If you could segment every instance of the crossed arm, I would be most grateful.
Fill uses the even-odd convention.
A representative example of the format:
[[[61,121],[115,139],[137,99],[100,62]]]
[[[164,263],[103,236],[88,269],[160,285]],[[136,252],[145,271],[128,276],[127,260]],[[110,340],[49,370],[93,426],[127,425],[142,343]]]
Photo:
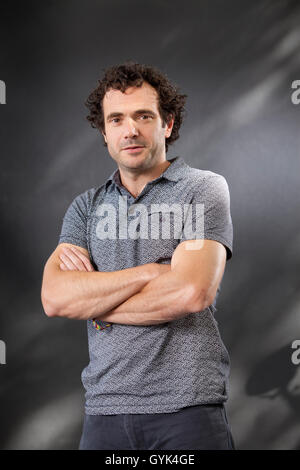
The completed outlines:
[[[192,240],[180,243],[174,252],[171,261],[171,265],[159,265],[155,263],[125,270],[108,273],[93,272],[94,268],[90,262],[87,251],[71,245],[65,253],[61,249],[59,256],[60,262],[58,268],[61,274],[60,279],[66,281],[67,277],[62,275],[69,274],[68,281],[64,284],[64,289],[77,289],[77,302],[71,302],[71,298],[75,299],[74,295],[69,297],[69,302],[61,303],[61,307],[47,311],[46,277],[44,272],[42,302],[48,316],[59,316],[76,319],[96,318],[113,323],[132,325],[152,325],[168,322],[202,310],[212,303],[224,272],[226,260],[226,249],[221,243],[211,240]],[[92,304],[93,295],[88,305],[88,292],[84,287],[93,282],[100,281],[100,275],[103,283],[98,284],[98,301],[93,303],[94,309],[86,308]],[[99,286],[106,287],[106,291],[99,296]],[[52,288],[52,296],[56,290]],[[80,281],[83,285],[80,290]]]

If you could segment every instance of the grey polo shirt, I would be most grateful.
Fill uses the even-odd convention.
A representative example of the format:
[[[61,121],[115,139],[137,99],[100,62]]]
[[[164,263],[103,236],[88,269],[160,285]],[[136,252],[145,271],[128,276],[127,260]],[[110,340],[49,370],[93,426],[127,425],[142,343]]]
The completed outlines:
[[[221,338],[214,315],[219,288],[213,304],[204,310],[160,325],[126,325],[114,323],[104,330],[96,330],[91,319],[87,321],[88,344],[90,361],[81,374],[82,382],[86,391],[85,413],[93,415],[167,413],[178,411],[185,406],[220,403],[227,401],[230,362],[228,352]],[[121,270],[149,263],[169,263],[176,246],[184,240],[198,238],[199,231],[184,233],[187,214],[191,214],[192,228],[196,226],[197,218],[204,220],[202,238],[219,241],[225,246],[228,260],[232,255],[233,229],[230,211],[230,198],[228,186],[224,177],[211,171],[192,168],[179,156],[169,160],[171,164],[161,175],[147,184],[135,199],[121,183],[117,168],[102,186],[89,189],[76,197],[69,206],[64,216],[59,243],[66,242],[86,248],[96,270],[106,272]],[[164,203],[170,207],[175,204],[187,207],[203,207],[202,212],[185,212],[182,208],[181,231],[177,212],[167,214],[157,206]],[[169,222],[171,236],[163,236],[162,222]],[[148,238],[145,230],[145,218],[149,221],[148,228]]]

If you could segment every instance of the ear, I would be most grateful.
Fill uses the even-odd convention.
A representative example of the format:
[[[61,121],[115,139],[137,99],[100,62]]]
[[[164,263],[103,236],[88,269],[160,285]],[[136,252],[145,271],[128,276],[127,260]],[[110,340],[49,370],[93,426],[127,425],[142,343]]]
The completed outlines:
[[[169,138],[172,132],[173,127],[174,123],[174,118],[171,114],[169,120],[169,121],[166,125],[165,138]]]
[[[107,141],[105,133],[102,131],[101,132],[104,138],[106,145],[107,143]]]

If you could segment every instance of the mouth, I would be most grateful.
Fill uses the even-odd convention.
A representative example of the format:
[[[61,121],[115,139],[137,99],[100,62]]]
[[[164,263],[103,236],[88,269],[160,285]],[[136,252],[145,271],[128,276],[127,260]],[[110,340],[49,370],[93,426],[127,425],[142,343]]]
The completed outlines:
[[[144,148],[144,146],[130,146],[123,149],[124,150],[129,150],[133,149]]]
[[[144,146],[132,146],[128,147],[121,150],[125,150],[127,153],[134,154],[140,153],[144,148]]]

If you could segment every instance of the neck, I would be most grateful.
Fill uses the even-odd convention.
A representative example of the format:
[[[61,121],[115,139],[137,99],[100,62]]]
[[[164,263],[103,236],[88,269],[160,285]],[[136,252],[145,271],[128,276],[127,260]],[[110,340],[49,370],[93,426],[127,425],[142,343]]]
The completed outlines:
[[[148,170],[144,170],[140,173],[136,172],[136,173],[129,172],[122,170],[119,166],[120,178],[121,182],[124,187],[136,198],[140,194],[147,183],[159,177],[170,165],[169,161],[165,160],[165,161],[159,163],[153,167],[149,168]]]

